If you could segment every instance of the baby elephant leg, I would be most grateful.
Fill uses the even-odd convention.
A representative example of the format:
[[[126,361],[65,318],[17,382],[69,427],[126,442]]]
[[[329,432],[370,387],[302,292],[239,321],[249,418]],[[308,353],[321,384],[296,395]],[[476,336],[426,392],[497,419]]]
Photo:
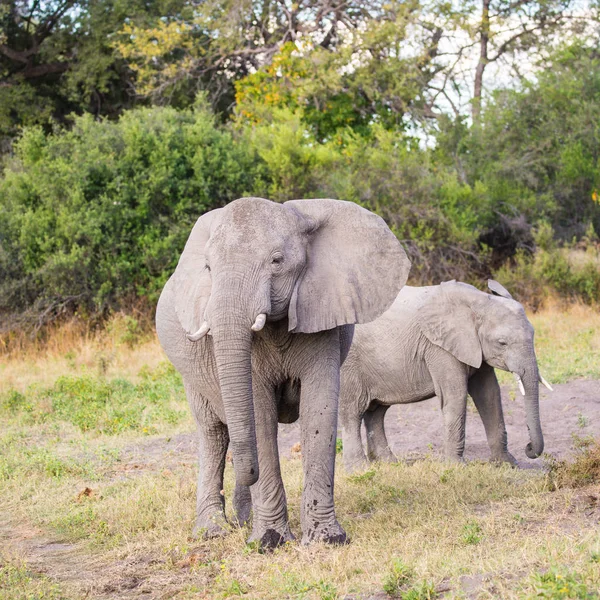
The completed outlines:
[[[447,459],[462,462],[463,458],[465,443],[466,407],[466,390],[462,394],[457,392],[443,397],[443,413],[445,432],[445,454]]]
[[[389,446],[385,432],[384,423],[384,419],[389,406],[377,405],[373,410],[369,410],[364,414],[367,442],[367,453],[369,460],[374,460],[390,462],[397,461]]]
[[[517,460],[508,452],[507,443],[507,434],[502,409],[500,388],[493,368],[484,363],[481,367],[469,380],[468,389],[483,422],[493,462],[504,462],[517,466]]]
[[[369,465],[363,448],[361,436],[361,416],[358,412],[346,410],[340,412],[342,431],[343,462],[345,470],[349,473],[352,473],[363,470]]]

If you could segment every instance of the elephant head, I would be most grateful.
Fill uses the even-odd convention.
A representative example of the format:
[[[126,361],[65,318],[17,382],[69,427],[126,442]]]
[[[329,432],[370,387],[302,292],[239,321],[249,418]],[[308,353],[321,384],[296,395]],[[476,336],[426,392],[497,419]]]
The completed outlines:
[[[375,319],[390,306],[406,280],[411,265],[400,244],[381,218],[353,203],[327,199],[290,201],[282,204],[259,198],[242,198],[200,217],[190,235],[174,275],[177,316],[190,341],[197,342],[210,332],[212,339],[238,485],[252,485],[259,477],[252,391],[251,358],[252,338],[270,321],[288,320],[288,330],[295,334],[318,332],[343,325],[367,322]]]
[[[528,458],[536,458],[542,454],[544,444],[539,415],[539,381],[550,387],[539,373],[534,347],[534,330],[525,313],[523,306],[512,298],[508,291],[496,281],[490,280],[487,284],[494,295],[486,294],[467,284],[454,282],[442,283],[420,312],[419,322],[423,332],[430,341],[448,351],[462,362],[478,369],[483,361],[493,367],[513,373],[525,398],[526,417],[530,440],[526,448]]]

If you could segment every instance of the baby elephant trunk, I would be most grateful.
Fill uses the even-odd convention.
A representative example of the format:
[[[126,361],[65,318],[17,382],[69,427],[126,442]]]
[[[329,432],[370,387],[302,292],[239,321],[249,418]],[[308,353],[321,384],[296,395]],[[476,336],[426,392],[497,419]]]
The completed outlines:
[[[544,448],[544,441],[541,427],[539,409],[539,377],[537,365],[535,361],[527,367],[522,377],[522,383],[524,390],[526,418],[527,427],[529,432],[530,440],[526,447],[526,455],[532,459],[539,457],[542,453]]]

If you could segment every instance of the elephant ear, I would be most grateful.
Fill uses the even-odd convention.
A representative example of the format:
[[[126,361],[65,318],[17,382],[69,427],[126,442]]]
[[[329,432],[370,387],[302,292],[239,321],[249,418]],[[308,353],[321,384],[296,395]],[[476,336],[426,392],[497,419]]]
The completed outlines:
[[[206,266],[205,249],[206,245],[214,228],[219,224],[221,209],[216,209],[203,215],[197,220],[187,241],[174,274],[175,311],[182,327],[189,334],[196,332],[204,320],[204,312],[211,293],[211,276]]]
[[[509,299],[513,299],[510,293],[498,282],[489,278],[488,283],[488,287],[493,295],[500,296]]]
[[[418,321],[421,331],[430,342],[442,348],[451,354],[461,362],[476,368],[480,368],[482,361],[482,350],[477,331],[476,315],[470,308],[469,295],[477,291],[473,286],[454,282],[448,282],[440,284],[418,311]]]
[[[284,206],[294,210],[304,219],[304,228],[310,238],[307,251],[307,263],[303,274],[298,280],[291,299],[288,315],[290,331],[308,333],[327,330],[342,325],[371,322],[389,308],[405,283],[410,269],[410,262],[398,240],[380,217],[354,203],[329,199],[310,199],[285,202]]]

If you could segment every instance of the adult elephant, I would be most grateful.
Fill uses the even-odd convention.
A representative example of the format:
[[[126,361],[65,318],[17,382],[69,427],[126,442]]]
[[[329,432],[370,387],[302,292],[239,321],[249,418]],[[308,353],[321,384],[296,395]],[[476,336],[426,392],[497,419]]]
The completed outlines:
[[[374,320],[390,306],[406,279],[410,264],[401,246],[381,218],[353,203],[327,199],[290,201],[282,204],[259,198],[242,198],[200,217],[192,231],[176,269],[160,296],[156,318],[158,337],[170,360],[182,375],[187,396],[198,426],[200,468],[198,482],[196,530],[212,537],[227,533],[222,490],[227,447],[231,446],[236,482],[235,509],[244,521],[250,501],[241,492],[251,485],[253,528],[250,539],[271,547],[293,538],[288,522],[286,499],[280,472],[277,442],[277,420],[289,422],[301,418],[304,480],[301,513],[303,543],[319,540],[342,544],[347,536],[335,517],[333,496],[340,367],[348,351],[353,333],[353,324]]]
[[[538,381],[548,385],[539,373],[534,347],[534,331],[522,306],[497,282],[490,280],[488,284],[494,295],[484,293],[469,285],[452,281],[429,287],[404,287],[390,309],[374,322],[356,327],[353,345],[342,370],[340,405],[345,468],[350,471],[363,468],[367,462],[361,439],[361,419],[366,425],[368,458],[374,460],[394,460],[384,431],[384,416],[390,405],[417,402],[437,396],[441,401],[445,430],[445,451],[447,458],[461,460],[464,450],[467,393],[471,395],[483,422],[493,460],[515,464],[515,458],[508,452],[506,430],[502,411],[500,388],[493,368],[509,371],[515,375],[525,399],[526,416],[530,439],[525,452],[530,459],[542,454],[544,444],[539,415]]]

